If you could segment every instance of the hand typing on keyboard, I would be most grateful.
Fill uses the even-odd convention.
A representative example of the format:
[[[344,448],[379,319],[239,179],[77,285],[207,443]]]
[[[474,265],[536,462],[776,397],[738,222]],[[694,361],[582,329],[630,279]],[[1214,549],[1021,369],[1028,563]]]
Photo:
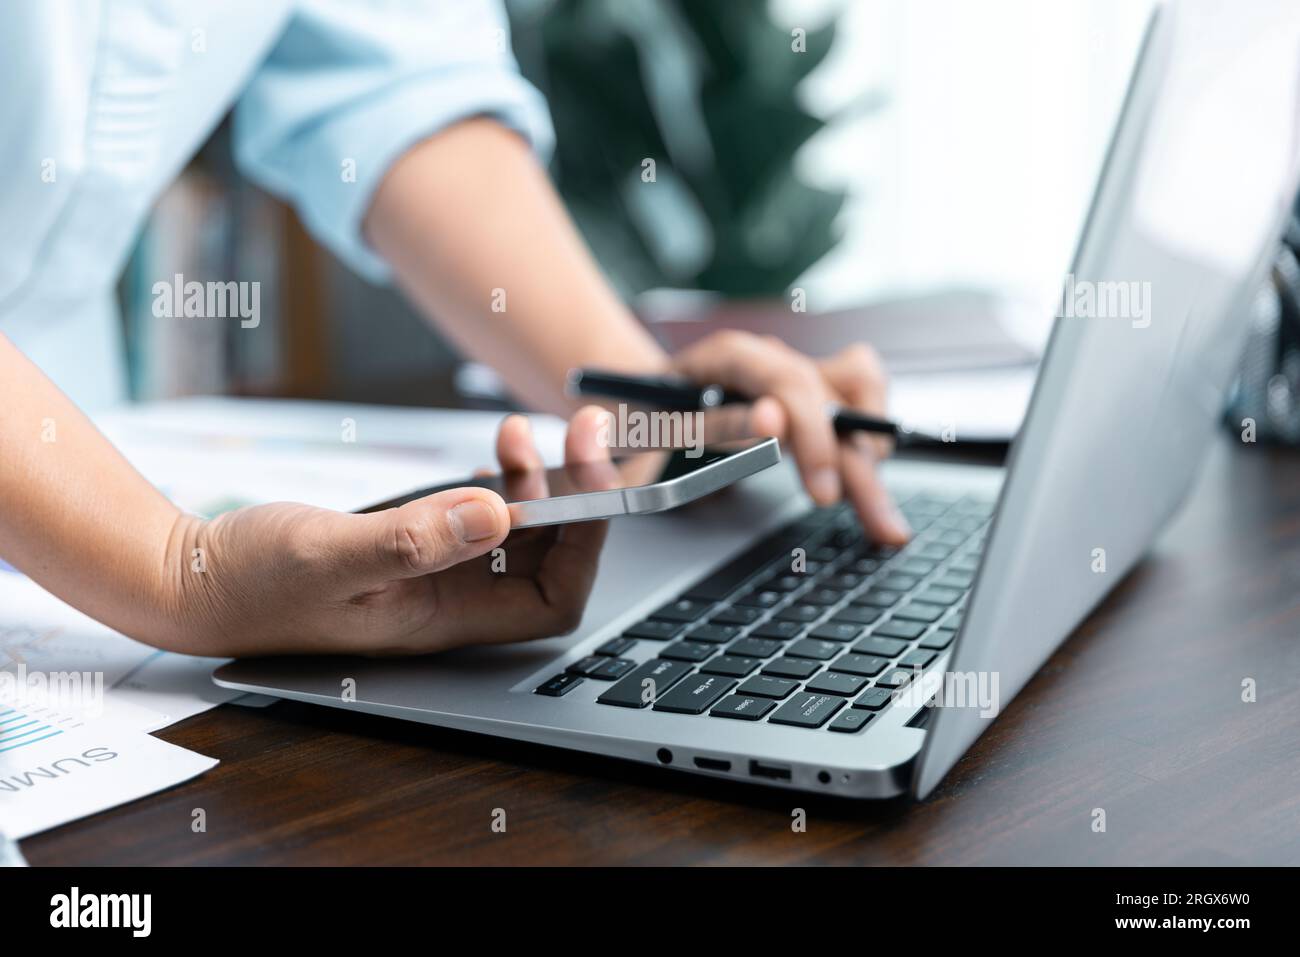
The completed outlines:
[[[870,347],[858,343],[824,360],[811,359],[775,338],[728,329],[706,337],[673,357],[673,370],[697,382],[717,384],[760,399],[737,413],[729,406],[710,413],[709,440],[750,436],[776,436],[793,452],[805,487],[816,503],[825,506],[847,498],[868,536],[879,544],[900,545],[911,536],[907,523],[876,474],[875,464],[891,450],[887,439],[857,434],[838,441],[826,409],[835,405],[881,416],[885,412],[886,378],[879,358]]]

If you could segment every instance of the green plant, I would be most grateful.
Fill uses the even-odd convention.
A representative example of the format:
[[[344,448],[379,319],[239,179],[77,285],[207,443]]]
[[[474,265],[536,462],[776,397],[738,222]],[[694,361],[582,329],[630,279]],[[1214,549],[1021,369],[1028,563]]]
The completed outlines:
[[[626,294],[667,286],[697,288],[733,297],[778,296],[835,244],[834,222],[845,195],[809,185],[794,173],[795,154],[825,123],[802,108],[795,94],[800,83],[828,54],[835,32],[835,23],[803,33],[774,22],[767,0],[561,0],[527,3],[517,0],[511,7],[516,51],[525,74],[546,93],[559,140],[553,170],[560,192],[603,265]]]

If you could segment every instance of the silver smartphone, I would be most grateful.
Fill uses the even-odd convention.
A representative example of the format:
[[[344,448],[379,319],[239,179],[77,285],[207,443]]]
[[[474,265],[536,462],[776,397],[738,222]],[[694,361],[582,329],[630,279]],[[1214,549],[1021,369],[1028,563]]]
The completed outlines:
[[[657,450],[621,456],[610,461],[542,470],[473,477],[462,481],[422,489],[359,510],[368,513],[396,507],[440,491],[468,486],[493,489],[506,500],[514,529],[604,519],[624,515],[660,512],[691,502],[780,462],[778,441],[771,437],[690,449]]]

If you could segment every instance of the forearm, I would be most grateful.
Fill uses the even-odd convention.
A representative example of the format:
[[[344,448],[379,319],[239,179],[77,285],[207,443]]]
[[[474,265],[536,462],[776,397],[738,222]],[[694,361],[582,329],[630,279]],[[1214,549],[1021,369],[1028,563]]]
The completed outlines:
[[[584,365],[631,371],[663,371],[668,357],[621,303],[599,271],[542,170],[523,141],[493,120],[477,119],[457,124],[409,150],[390,170],[378,190],[365,222],[368,239],[393,267],[407,293],[462,351],[497,368],[518,397],[536,408],[566,413],[574,404],[562,391],[567,370]]]
[[[173,505],[131,467],[89,421],[16,347],[0,334],[0,376],[4,399],[0,406],[0,557],[84,612],[129,635],[157,645],[167,639],[170,610],[166,582],[178,576],[179,548],[168,543],[182,532],[185,521]]]

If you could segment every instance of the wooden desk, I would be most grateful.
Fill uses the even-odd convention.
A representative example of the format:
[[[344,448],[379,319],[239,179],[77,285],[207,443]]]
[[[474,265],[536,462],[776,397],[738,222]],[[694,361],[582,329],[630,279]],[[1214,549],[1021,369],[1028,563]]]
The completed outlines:
[[[530,864],[609,863],[814,864],[1300,863],[1300,455],[1225,440],[1215,450],[1187,507],[1147,560],[1045,666],[927,802],[848,803],[697,778],[669,771],[299,704],[279,703],[263,711],[227,705],[163,731],[161,737],[221,760],[219,768],[182,787],[23,842],[31,864]],[[791,832],[791,809],[807,809],[807,833]],[[208,832],[191,833],[191,811],[206,809]],[[1256,679],[1258,702],[1242,703],[1242,680]],[[1106,833],[1091,831],[1093,808],[1106,809]],[[496,807],[507,811],[506,833],[490,829]]]

